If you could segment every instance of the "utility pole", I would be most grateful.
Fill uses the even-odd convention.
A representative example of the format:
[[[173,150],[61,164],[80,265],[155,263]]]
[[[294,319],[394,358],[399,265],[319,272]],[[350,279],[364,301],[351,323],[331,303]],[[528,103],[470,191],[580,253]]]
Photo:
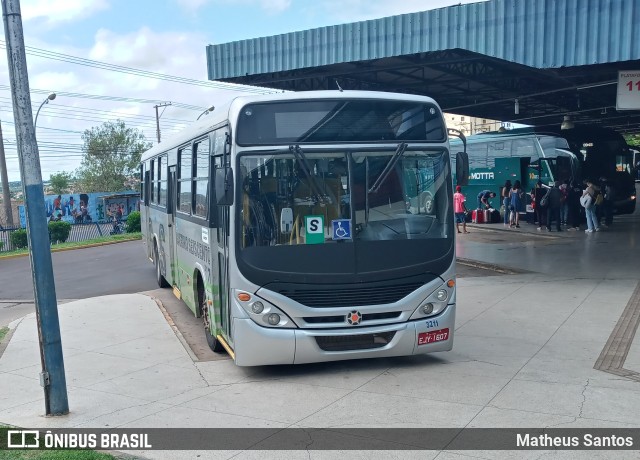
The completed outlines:
[[[34,289],[42,372],[40,376],[40,382],[44,389],[46,415],[61,415],[69,413],[67,391],[54,280],[47,223],[44,213],[45,205],[39,155],[33,120],[28,78],[24,40],[19,0],[1,0],[9,74],[15,124],[17,146],[26,211],[29,251]]]
[[[2,182],[2,192],[4,211],[6,219],[6,227],[14,227],[9,186],[3,139],[1,123],[0,121],[0,179]]]
[[[157,135],[157,140],[159,144],[161,141],[160,129],[159,120],[160,117],[158,113],[158,108],[163,107],[170,106],[172,102],[167,102],[169,103],[162,103],[154,106],[156,114]]]

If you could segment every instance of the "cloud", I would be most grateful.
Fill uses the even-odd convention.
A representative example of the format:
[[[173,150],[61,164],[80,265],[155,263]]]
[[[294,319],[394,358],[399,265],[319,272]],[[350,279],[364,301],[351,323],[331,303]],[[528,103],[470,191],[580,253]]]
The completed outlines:
[[[200,78],[206,79],[206,40],[204,36],[183,32],[155,32],[147,27],[143,27],[135,31],[125,34],[118,34],[107,29],[99,29],[95,36],[95,42],[89,52],[89,59],[157,72],[194,78],[198,78],[196,69],[201,69]]]
[[[21,11],[23,20],[28,21],[36,19],[44,19],[49,24],[64,22],[73,22],[91,16],[100,11],[108,9],[110,6],[108,0],[93,0],[89,1],[83,0],[23,0],[21,3]]]
[[[282,12],[288,9],[291,5],[291,0],[260,0],[260,4],[263,9],[268,12],[274,14]]]
[[[195,13],[196,11],[209,4],[215,4],[227,6],[250,7],[257,5],[266,12],[270,14],[278,14],[290,8],[293,0],[176,0],[180,7],[191,13]]]
[[[431,10],[461,4],[482,2],[487,0],[405,0],[401,1],[377,0],[324,0],[315,4],[317,6],[308,8],[315,15],[326,15],[344,23],[375,19],[414,12]]]
[[[53,72],[49,71],[40,73],[30,76],[30,87],[43,89],[54,88],[58,91],[75,91],[79,83],[79,78],[77,74],[71,71],[63,72]]]
[[[179,6],[184,9],[190,12],[194,12],[211,2],[211,0],[176,0]]]

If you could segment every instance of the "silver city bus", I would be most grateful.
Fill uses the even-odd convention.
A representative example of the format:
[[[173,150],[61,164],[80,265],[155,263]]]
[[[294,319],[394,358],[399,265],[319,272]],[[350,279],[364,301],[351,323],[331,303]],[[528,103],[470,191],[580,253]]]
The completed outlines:
[[[215,352],[226,350],[240,366],[303,363],[360,358],[408,355],[451,350],[453,343],[456,293],[452,180],[447,132],[440,108],[431,98],[379,92],[326,91],[238,97],[173,138],[144,153],[141,165],[142,188],[141,221],[148,257],[154,262],[159,285],[170,287],[203,322],[208,344]],[[464,154],[460,154],[458,166],[465,167]]]

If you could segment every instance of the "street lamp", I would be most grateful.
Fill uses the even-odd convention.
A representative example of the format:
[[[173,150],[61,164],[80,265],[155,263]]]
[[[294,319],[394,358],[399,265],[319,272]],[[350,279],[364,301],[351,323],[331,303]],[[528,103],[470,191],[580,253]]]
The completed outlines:
[[[56,93],[50,93],[47,97],[41,104],[39,107],[34,120],[34,130],[36,126],[37,125],[37,121],[40,110],[43,106],[56,98]]]
[[[202,116],[211,112],[216,108],[212,105],[203,112],[198,116],[197,120],[199,120]]]

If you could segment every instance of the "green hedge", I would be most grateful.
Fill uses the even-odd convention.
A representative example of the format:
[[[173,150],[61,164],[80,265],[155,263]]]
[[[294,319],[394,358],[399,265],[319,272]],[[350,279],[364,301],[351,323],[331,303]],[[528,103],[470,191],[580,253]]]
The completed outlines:
[[[10,235],[10,239],[11,243],[14,248],[19,249],[26,248],[28,244],[27,233],[25,229],[14,230]]]
[[[141,220],[139,211],[134,211],[129,214],[127,218],[126,225],[126,232],[128,233],[141,232]]]
[[[48,222],[48,226],[51,243],[61,243],[65,242],[68,238],[71,231],[71,224],[67,222],[61,221],[56,221],[52,222]]]

